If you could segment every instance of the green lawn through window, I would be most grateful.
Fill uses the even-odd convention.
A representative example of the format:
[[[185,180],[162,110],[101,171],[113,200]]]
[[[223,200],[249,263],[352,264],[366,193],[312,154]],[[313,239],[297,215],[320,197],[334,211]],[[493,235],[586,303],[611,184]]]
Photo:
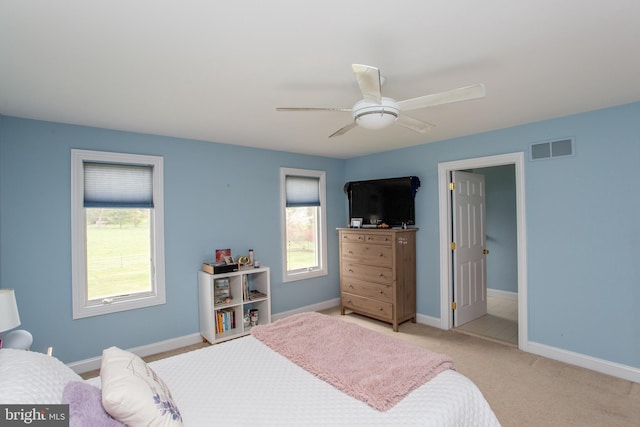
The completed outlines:
[[[150,254],[150,235],[148,226],[146,222],[136,226],[132,225],[92,224],[87,226],[87,263],[88,285],[88,299],[94,299],[126,294],[151,291]]]

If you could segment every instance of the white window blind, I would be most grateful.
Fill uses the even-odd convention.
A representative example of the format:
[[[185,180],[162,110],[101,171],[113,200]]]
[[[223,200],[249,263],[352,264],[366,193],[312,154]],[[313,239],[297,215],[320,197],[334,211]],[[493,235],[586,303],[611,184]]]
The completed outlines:
[[[311,177],[287,175],[286,178],[286,207],[320,206],[320,201],[319,178],[315,177]]]
[[[151,165],[139,165],[84,162],[84,208],[153,208],[153,169]]]

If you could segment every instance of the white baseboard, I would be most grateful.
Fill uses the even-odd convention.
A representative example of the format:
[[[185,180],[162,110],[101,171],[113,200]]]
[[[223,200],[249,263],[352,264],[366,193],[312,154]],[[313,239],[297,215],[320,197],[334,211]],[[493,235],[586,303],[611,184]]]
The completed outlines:
[[[518,293],[516,292],[507,291],[487,288],[487,296],[492,297],[513,300],[518,300]]]
[[[595,371],[637,383],[640,383],[640,369],[633,367],[601,359],[542,344],[529,341],[521,350],[527,352],[563,362]]]
[[[634,382],[640,383],[640,369],[617,363],[529,341],[522,346],[520,350],[606,374]],[[143,357],[195,344],[202,342],[202,336],[198,333],[188,335],[129,349],[133,353]],[[338,298],[272,315],[272,322],[299,313],[323,310],[339,306],[341,298]],[[96,357],[75,362],[69,363],[69,367],[78,373],[99,369],[101,364],[101,357]],[[418,323],[442,329],[440,319],[418,313],[416,317]]]
[[[202,336],[198,333],[192,334],[163,341],[133,348],[127,350],[141,357],[143,357],[195,344],[202,342]],[[67,365],[73,370],[78,373],[82,373],[94,370],[99,369],[101,365],[101,356],[70,363]]]
[[[440,319],[438,318],[433,317],[417,313],[416,317],[417,323],[419,323],[434,327],[440,329],[442,329],[442,327]]]
[[[141,357],[168,351],[202,342],[202,336],[198,333],[192,334],[142,346],[129,349],[127,350]],[[317,311],[339,306],[340,302],[340,297],[320,303],[307,306],[290,311],[272,314],[272,321],[287,317],[294,314],[313,311]],[[94,370],[99,369],[101,365],[101,356],[70,363],[67,365],[73,370],[78,373],[82,373]]]
[[[198,333],[192,334],[147,345],[129,349],[127,350],[141,357],[172,350],[201,342],[203,337]],[[319,311],[340,306],[340,298],[336,298],[330,300],[279,313],[272,314],[271,320],[274,321],[296,314],[307,312]],[[99,369],[101,365],[101,356],[70,363],[67,365],[77,373],[81,373]],[[424,324],[435,327],[440,328],[440,320],[426,315],[417,314],[417,321]]]

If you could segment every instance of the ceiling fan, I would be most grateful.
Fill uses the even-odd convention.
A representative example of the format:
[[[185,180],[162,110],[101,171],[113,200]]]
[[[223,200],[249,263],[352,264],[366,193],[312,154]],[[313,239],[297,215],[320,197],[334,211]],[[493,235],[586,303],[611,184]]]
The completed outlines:
[[[355,103],[352,108],[277,107],[276,111],[329,111],[348,112],[352,114],[353,121],[331,134],[329,138],[339,136],[358,126],[370,129],[381,129],[395,123],[403,127],[420,133],[424,133],[436,125],[401,114],[402,112],[439,105],[481,98],[485,96],[485,87],[481,84],[474,85],[400,101],[381,96],[381,88],[384,81],[378,68],[372,66],[357,64],[353,64],[352,68],[361,91],[363,98]]]

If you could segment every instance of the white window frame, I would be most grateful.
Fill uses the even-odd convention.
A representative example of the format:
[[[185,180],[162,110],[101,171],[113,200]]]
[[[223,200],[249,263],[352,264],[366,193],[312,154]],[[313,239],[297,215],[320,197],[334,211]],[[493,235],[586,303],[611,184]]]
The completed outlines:
[[[154,156],[72,149],[71,154],[71,220],[72,242],[72,297],[73,319],[77,319],[158,305],[166,303],[164,253],[163,157]],[[86,224],[84,201],[84,162],[97,162],[142,165],[150,165],[153,169],[153,196],[154,206],[150,213],[152,264],[152,289],[151,293],[117,297],[105,299],[101,302],[89,302],[87,294]]]
[[[283,282],[289,282],[308,279],[316,277],[325,276],[328,274],[327,261],[327,239],[326,216],[326,172],[314,170],[287,168],[283,167],[280,170],[281,207],[282,263],[283,273],[282,271]],[[319,265],[317,269],[311,269],[304,271],[289,272],[287,268],[287,250],[286,227],[286,177],[290,175],[315,178],[319,178],[319,197],[320,201],[319,216],[318,249]]]

